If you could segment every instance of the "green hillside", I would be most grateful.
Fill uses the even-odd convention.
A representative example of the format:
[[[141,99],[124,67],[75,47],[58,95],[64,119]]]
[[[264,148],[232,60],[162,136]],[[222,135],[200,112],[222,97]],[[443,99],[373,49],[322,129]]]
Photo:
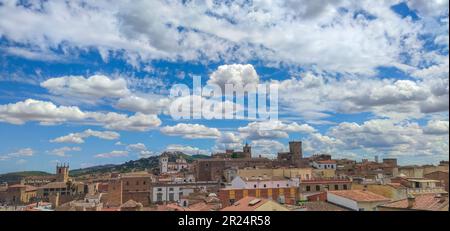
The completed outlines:
[[[0,175],[0,182],[17,182],[24,177],[31,176],[42,176],[51,175],[51,174],[46,172],[40,171],[23,171],[21,172],[15,172],[3,174]]]

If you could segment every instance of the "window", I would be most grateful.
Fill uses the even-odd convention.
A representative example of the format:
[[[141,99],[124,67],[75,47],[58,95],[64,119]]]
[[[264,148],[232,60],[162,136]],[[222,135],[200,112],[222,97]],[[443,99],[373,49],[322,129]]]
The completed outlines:
[[[169,191],[174,191],[174,189],[173,188],[169,188]]]
[[[263,187],[266,188],[266,184],[264,184]]]
[[[343,187],[344,190],[347,190],[347,185],[344,184]]]
[[[320,191],[320,185],[316,185],[316,191]]]
[[[129,184],[128,180],[126,183],[127,187]]]
[[[311,191],[311,187],[310,186],[306,186],[306,190],[307,192]]]
[[[157,200],[158,202],[162,201],[163,194],[161,193],[157,193]]]
[[[338,185],[334,185],[334,190],[338,190],[339,188],[339,186]]]
[[[139,185],[139,181],[136,181],[136,185]]]
[[[143,181],[143,185],[146,185],[146,181]]]
[[[279,184],[277,184],[277,187],[279,187]]]
[[[160,192],[162,191],[162,188],[157,188],[157,191]]]
[[[169,193],[169,201],[174,201],[174,193]]]

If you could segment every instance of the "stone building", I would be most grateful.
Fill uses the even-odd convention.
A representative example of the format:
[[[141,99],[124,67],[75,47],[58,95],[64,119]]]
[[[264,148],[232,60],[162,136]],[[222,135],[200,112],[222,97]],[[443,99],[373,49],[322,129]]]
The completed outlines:
[[[348,179],[341,179],[338,178],[334,179],[318,179],[302,180],[300,183],[300,188],[299,186],[300,192],[300,196],[302,200],[307,200],[308,197],[317,194],[331,190],[350,190],[351,188],[352,181]]]
[[[6,187],[3,191],[0,192],[0,202],[6,203],[9,204],[24,204],[31,203],[35,201],[37,196],[37,188],[32,186],[20,184],[14,184],[16,185],[11,185]]]
[[[238,169],[237,171],[237,175],[241,177],[251,178],[260,177],[277,177],[294,178],[298,178],[301,180],[308,180],[312,178],[313,176],[313,169],[308,167],[309,168],[264,168],[260,169],[250,168]]]
[[[290,141],[289,144],[289,152],[279,152],[277,156],[277,160],[283,163],[285,163],[290,165],[299,167],[305,164],[306,160],[303,159],[302,142],[300,141]]]
[[[394,201],[384,204],[378,206],[378,211],[445,211],[449,212],[449,200],[448,195],[434,194],[424,194],[420,195],[415,196],[411,195],[404,199]]]
[[[151,203],[150,195],[151,191],[150,187],[153,180],[153,175],[146,172],[138,172],[134,173],[123,174],[119,177],[122,182],[122,201],[126,201],[133,200],[141,203],[145,206]]]
[[[242,158],[247,159],[252,158],[251,147],[246,143],[244,147],[243,146],[243,151],[239,152],[240,151],[235,151],[231,149],[227,149],[224,153],[218,153],[212,154],[212,157],[215,158],[227,159],[228,158]]]
[[[225,180],[223,174],[224,170],[232,167],[239,168],[263,168],[272,167],[272,161],[266,158],[235,158],[227,159],[215,158],[210,159],[202,159],[196,160],[195,167],[196,179],[199,181],[220,181]]]
[[[186,160],[181,156],[177,156],[175,162],[170,162],[169,159],[169,155],[166,153],[162,153],[159,159],[159,164],[160,174],[170,173],[174,173],[179,172],[183,170],[187,170],[189,169],[189,165]]]
[[[424,178],[429,179],[440,181],[441,182],[437,183],[437,186],[443,187],[445,191],[449,192],[449,172],[447,171],[435,171],[425,174],[424,173]]]

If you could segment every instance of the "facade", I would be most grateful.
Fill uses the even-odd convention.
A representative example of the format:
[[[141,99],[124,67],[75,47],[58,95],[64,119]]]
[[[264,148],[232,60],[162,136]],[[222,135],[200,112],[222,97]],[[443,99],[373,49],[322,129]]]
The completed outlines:
[[[69,180],[69,165],[64,164],[62,165],[57,165],[56,168],[56,182],[68,182]]]
[[[152,184],[151,189],[150,200],[152,203],[173,202],[179,202],[183,197],[188,195],[197,191],[217,191],[219,187],[218,183],[214,181],[210,182],[156,182]]]
[[[122,201],[127,201],[131,200],[139,202],[143,204],[143,205],[147,205],[151,203],[150,195],[151,191],[150,189],[152,181],[152,175],[146,172],[138,172],[134,173],[124,174],[119,177],[122,182]]]
[[[447,193],[442,186],[438,186],[441,182],[437,180],[428,179],[422,178],[415,178],[401,177],[391,178],[391,183],[398,183],[406,187],[407,189],[407,193],[410,194],[417,195],[415,194],[432,193]]]
[[[354,211],[376,211],[378,206],[382,204],[386,203],[390,201],[390,199],[374,193],[368,191],[360,190],[343,190],[339,191],[327,191],[327,201],[334,204],[350,209]]]
[[[243,189],[252,189],[275,188],[281,188],[286,187],[284,188],[295,187],[299,187],[300,181],[298,178],[291,178],[291,179],[283,177],[265,177],[267,178],[258,177],[250,178],[237,176],[231,183],[231,186],[228,188]]]
[[[37,197],[37,188],[32,186],[20,184],[15,184],[17,185],[11,185],[4,189],[4,191],[0,192],[0,202],[5,202],[8,204],[25,204],[30,203],[35,201]]]
[[[299,166],[303,163],[300,162],[303,160],[302,143],[301,141],[290,141],[289,144],[289,152],[282,152],[278,153],[277,157],[278,161],[284,162],[294,166]]]
[[[352,181],[348,179],[340,179],[336,178],[338,179],[320,179],[302,180],[300,183],[300,198],[303,200],[308,200],[308,197],[317,194],[331,190],[350,190],[351,188]]]
[[[220,181],[225,180],[223,174],[225,169],[232,168],[232,167],[240,169],[243,168],[267,168],[272,166],[271,160],[264,158],[250,158],[252,159],[244,158],[235,158],[227,159],[213,158],[211,159],[200,159],[196,161],[195,169],[196,177],[197,181]]]
[[[318,161],[313,161],[311,165],[316,169],[336,169],[336,165],[337,165],[336,161],[332,160],[316,160]]]
[[[159,164],[160,174],[170,173],[174,173],[189,169],[189,165],[186,160],[182,157],[180,156],[176,158],[175,162],[170,162],[169,160],[169,156],[167,153],[163,153],[160,157],[159,160]]]
[[[160,156],[159,161],[159,165],[160,173],[167,173],[168,171],[168,166],[169,158],[167,154],[165,153],[164,153]]]
[[[169,172],[179,172],[183,170],[188,170],[189,166],[187,162],[183,157],[178,157],[175,162],[169,162],[167,166]]]
[[[21,184],[34,186],[35,187],[40,187],[51,182],[57,181],[55,175],[49,175],[47,176],[29,176],[25,177],[21,180]]]
[[[248,189],[244,189],[222,188],[220,189],[218,195],[224,207],[233,205],[237,201],[247,196],[272,200],[282,204],[289,204],[293,205],[300,199],[299,188],[297,187],[282,187],[278,188],[266,188],[258,189],[260,188]]]
[[[311,168],[267,168],[257,169],[251,168],[248,168],[244,169],[239,169],[237,173],[240,177],[247,178],[264,178],[277,177],[294,178],[298,178],[301,180],[308,180],[312,178],[313,174],[313,169]]]
[[[436,184],[438,185],[437,186],[443,187],[446,192],[449,192],[449,172],[447,171],[433,171],[435,172],[431,172],[424,175],[424,178],[429,179],[436,180],[440,182]]]

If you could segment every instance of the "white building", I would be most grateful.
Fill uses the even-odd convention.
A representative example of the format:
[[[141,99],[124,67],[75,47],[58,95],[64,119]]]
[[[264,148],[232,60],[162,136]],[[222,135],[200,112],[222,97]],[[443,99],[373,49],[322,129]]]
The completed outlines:
[[[319,160],[317,161],[313,161],[311,165],[315,168],[318,169],[336,169],[336,161],[334,160]]]
[[[159,161],[160,174],[161,173],[174,173],[182,171],[180,170],[188,169],[189,167],[189,165],[186,160],[182,157],[177,158],[175,162],[169,162],[169,156],[165,153],[164,153],[160,156]]]
[[[159,163],[160,173],[167,173],[168,171],[168,165],[169,159],[167,154],[163,153],[160,157],[159,159]]]
[[[179,202],[183,196],[187,196],[195,191],[202,191],[207,192],[211,188],[218,188],[218,182],[213,181],[209,182],[209,181],[203,182],[182,182],[184,183],[176,182],[162,182],[153,184],[150,190],[151,192],[151,202]]]
[[[262,178],[263,177],[248,178],[244,177],[236,176],[231,182],[230,188],[243,189],[253,189],[258,188],[256,189],[271,188],[282,188],[295,187],[299,187],[300,181],[298,178],[294,178],[290,179],[284,177],[280,177]]]
[[[390,201],[390,199],[380,195],[368,191],[360,190],[341,190],[337,191],[327,191],[327,201],[334,204],[356,211],[375,211],[377,208],[377,206],[388,202]]]

